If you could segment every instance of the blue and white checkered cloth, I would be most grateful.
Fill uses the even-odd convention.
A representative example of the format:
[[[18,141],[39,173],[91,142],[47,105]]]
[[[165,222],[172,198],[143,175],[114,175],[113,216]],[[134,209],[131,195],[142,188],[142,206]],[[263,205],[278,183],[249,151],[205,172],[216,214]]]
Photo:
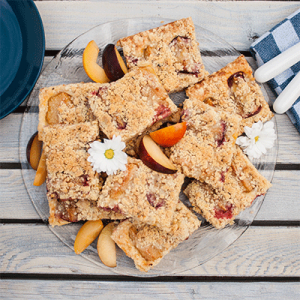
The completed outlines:
[[[260,66],[289,48],[300,42],[300,9],[299,9],[259,38],[251,45],[250,50],[251,53],[257,62],[258,66]],[[300,61],[293,66],[269,81],[268,83],[273,91],[278,95],[279,95],[300,70]],[[286,112],[300,133],[300,99],[299,97],[292,107]]]

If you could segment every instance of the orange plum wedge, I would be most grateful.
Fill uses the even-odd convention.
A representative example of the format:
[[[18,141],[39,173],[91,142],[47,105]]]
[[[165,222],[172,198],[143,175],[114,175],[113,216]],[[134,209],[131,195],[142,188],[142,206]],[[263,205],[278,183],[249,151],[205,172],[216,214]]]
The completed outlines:
[[[162,151],[160,147],[155,143],[149,135],[145,135],[141,141],[139,147],[139,156],[143,163],[151,169],[158,172],[168,174],[173,174],[177,172],[176,168],[173,164],[168,158]]]
[[[40,186],[45,182],[46,178],[47,171],[46,168],[46,156],[44,151],[42,151],[42,152],[37,169],[33,184],[35,186]]]
[[[97,244],[97,248],[98,254],[103,264],[107,266],[112,268],[117,266],[116,257],[116,247],[115,243],[112,239],[111,236],[115,226],[114,223],[110,223],[104,227],[99,236]]]
[[[103,227],[103,224],[101,220],[97,220],[93,221],[94,220],[90,220],[83,224],[83,225],[78,232],[76,236],[74,246],[74,250],[76,254],[79,254],[87,248],[99,235]]]
[[[100,67],[97,63],[98,53],[99,55],[99,49],[95,41],[93,40],[88,43],[88,44],[84,50],[83,55],[83,66],[85,71],[89,77],[89,78],[98,83],[106,83],[110,81],[106,75],[104,69]]]
[[[150,133],[151,138],[158,144],[163,147],[170,147],[174,145],[181,140],[181,139],[184,135],[186,131],[187,125],[186,127],[186,122],[181,122],[183,123],[179,123],[161,129]]]

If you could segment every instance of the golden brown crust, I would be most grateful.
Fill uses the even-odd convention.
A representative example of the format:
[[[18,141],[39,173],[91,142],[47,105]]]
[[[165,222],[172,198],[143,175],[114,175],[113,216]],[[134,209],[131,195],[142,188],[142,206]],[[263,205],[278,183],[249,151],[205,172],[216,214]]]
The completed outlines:
[[[132,222],[128,220],[122,222],[117,226],[112,235],[112,238],[117,244],[127,255],[133,259],[136,266],[140,271],[146,272],[151,268],[158,264],[163,257],[173,249],[177,247],[178,244],[186,239],[200,226],[200,222],[194,214],[179,201],[173,216],[169,231],[167,232],[155,226]]]
[[[202,81],[187,89],[186,92],[187,96],[193,99],[193,101],[202,101],[233,114],[237,114],[243,117],[239,134],[242,133],[245,125],[251,127],[253,123],[260,121],[266,122],[272,118],[274,114],[270,111],[268,103],[265,100],[259,86],[256,82],[252,74],[252,70],[248,63],[243,55],[240,55],[237,59],[218,71],[208,76]],[[230,77],[236,74],[234,78]]]
[[[157,77],[153,72],[152,68],[147,67],[135,68],[128,73],[122,78],[115,82],[104,84],[97,90],[88,95],[89,104],[94,114],[99,122],[99,126],[109,139],[114,135],[121,136],[122,141],[126,142],[140,135],[149,127],[155,123],[168,117],[177,111],[177,107],[168,96]]]
[[[226,173],[223,174],[222,183],[222,187],[217,187],[203,182],[195,181],[188,185],[184,192],[189,199],[195,211],[203,215],[203,217],[215,227],[218,228],[222,228],[228,224],[232,224],[236,216],[247,207],[251,206],[252,202],[259,196],[265,194],[266,192],[271,186],[270,182],[262,176],[243,153],[236,145],[237,150]]]
[[[236,115],[232,115],[223,111],[217,111],[212,107],[200,101],[195,102],[191,99],[187,99],[184,103],[184,113],[182,120],[187,121],[188,128],[183,138],[171,148],[171,154],[170,158],[175,164],[180,166],[183,172],[186,176],[218,185],[223,172],[228,168],[235,150],[234,146],[241,117]]]
[[[99,207],[109,207],[113,209],[118,208],[124,215],[137,221],[167,229],[170,225],[179,197],[180,190],[184,180],[184,175],[179,172],[172,175],[159,173],[150,169],[146,166],[140,160],[128,157],[127,171],[119,171],[116,175],[108,176],[99,197],[98,204]]]
[[[116,44],[122,47],[129,68],[142,65],[146,62],[152,64],[158,76],[167,92],[171,93],[182,90],[187,87],[203,79],[207,74],[204,68],[196,39],[194,25],[191,18],[186,18],[152,29],[127,37],[120,39]]]

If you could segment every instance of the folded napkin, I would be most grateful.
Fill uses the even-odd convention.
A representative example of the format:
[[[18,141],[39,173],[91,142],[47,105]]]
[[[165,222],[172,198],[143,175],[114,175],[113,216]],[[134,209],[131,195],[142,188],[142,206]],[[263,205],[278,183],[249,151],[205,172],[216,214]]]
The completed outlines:
[[[260,66],[289,48],[300,42],[300,9],[299,9],[259,38],[251,45],[250,50],[251,53],[257,62],[258,66]],[[272,89],[278,96],[282,91],[300,70],[300,61],[293,66],[269,81],[267,82]],[[300,133],[300,99],[299,97],[292,107],[286,112]]]

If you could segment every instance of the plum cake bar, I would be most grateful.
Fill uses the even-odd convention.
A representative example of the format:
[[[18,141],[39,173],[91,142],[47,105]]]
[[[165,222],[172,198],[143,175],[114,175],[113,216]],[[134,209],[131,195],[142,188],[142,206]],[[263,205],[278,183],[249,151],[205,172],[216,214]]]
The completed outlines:
[[[260,121],[265,122],[269,120],[273,117],[273,113],[270,111],[268,103],[266,102],[259,86],[256,82],[252,74],[252,70],[248,63],[243,55],[241,55],[235,60],[223,68],[207,77],[202,81],[188,88],[186,91],[187,96],[193,99],[194,102],[198,101],[202,101],[214,107],[219,108],[228,112],[240,115],[243,119],[241,123],[241,134],[243,131],[243,127],[247,126],[251,127],[253,123]]]
[[[95,119],[92,114],[86,97],[85,95],[90,91],[99,89],[100,83],[77,83],[75,84],[62,85],[44,88],[40,89],[39,100],[39,123],[38,127],[39,135],[39,139],[42,140],[43,128],[49,125],[60,124],[73,124],[91,121]]]
[[[112,238],[117,244],[126,254],[128,256],[133,259],[136,267],[141,271],[146,272],[151,268],[157,265],[165,255],[175,248],[176,248],[179,243],[187,239],[193,232],[199,228],[200,222],[194,214],[179,201],[177,204],[171,223],[169,232],[165,232],[163,228],[158,228],[158,227],[145,224],[132,222],[128,220],[121,222],[115,229],[112,235]]]
[[[235,151],[234,145],[237,137],[241,117],[237,115],[233,115],[223,111],[217,110],[210,106],[200,101],[193,101],[193,99],[186,99],[184,103],[182,120],[187,122],[187,130],[183,138],[171,148],[171,161],[182,168],[183,173],[188,177],[190,177],[218,185],[222,184],[222,176],[226,171],[231,162],[232,157]]]
[[[149,30],[127,37],[120,39],[116,44],[122,47],[127,64],[129,68],[142,65],[146,62],[152,64],[165,89],[169,93],[180,91],[189,86],[203,79],[208,74],[205,70],[196,39],[194,25],[191,18],[186,18]]]
[[[120,171],[115,175],[108,176],[102,189],[98,202],[98,207],[107,207],[119,211],[129,218],[131,218],[138,222],[144,223],[167,229],[170,225],[179,197],[180,190],[184,180],[184,175],[179,172],[171,175],[156,172],[145,166],[141,160],[128,157],[128,162],[126,166],[126,171]]]
[[[237,150],[232,160],[232,162],[226,173],[224,173],[222,181],[223,185],[221,188],[202,182],[195,180],[187,186],[187,187],[184,191],[196,212],[200,213],[207,221],[217,228],[222,228],[228,224],[232,224],[237,215],[246,208],[251,206],[252,202],[259,196],[265,194],[266,192],[271,186],[270,182],[262,176],[238,147]]]
[[[166,119],[178,110],[176,105],[172,101],[163,87],[151,66],[146,66],[139,68],[134,68],[117,81],[109,83],[103,84],[96,90],[92,92],[87,96],[91,108],[98,121],[101,129],[107,137],[111,139],[114,135],[121,136],[123,142],[127,142],[141,134],[148,128],[157,122]]]
[[[97,172],[93,171],[92,167],[87,160],[89,155],[87,151],[90,143],[98,139],[99,129],[97,121],[89,122],[70,125],[53,125],[45,127],[43,131],[43,150],[46,155],[47,179],[46,178],[47,194],[50,197],[53,193],[56,198],[62,201],[67,200],[73,200],[86,199],[95,201],[98,199],[103,180]]]

